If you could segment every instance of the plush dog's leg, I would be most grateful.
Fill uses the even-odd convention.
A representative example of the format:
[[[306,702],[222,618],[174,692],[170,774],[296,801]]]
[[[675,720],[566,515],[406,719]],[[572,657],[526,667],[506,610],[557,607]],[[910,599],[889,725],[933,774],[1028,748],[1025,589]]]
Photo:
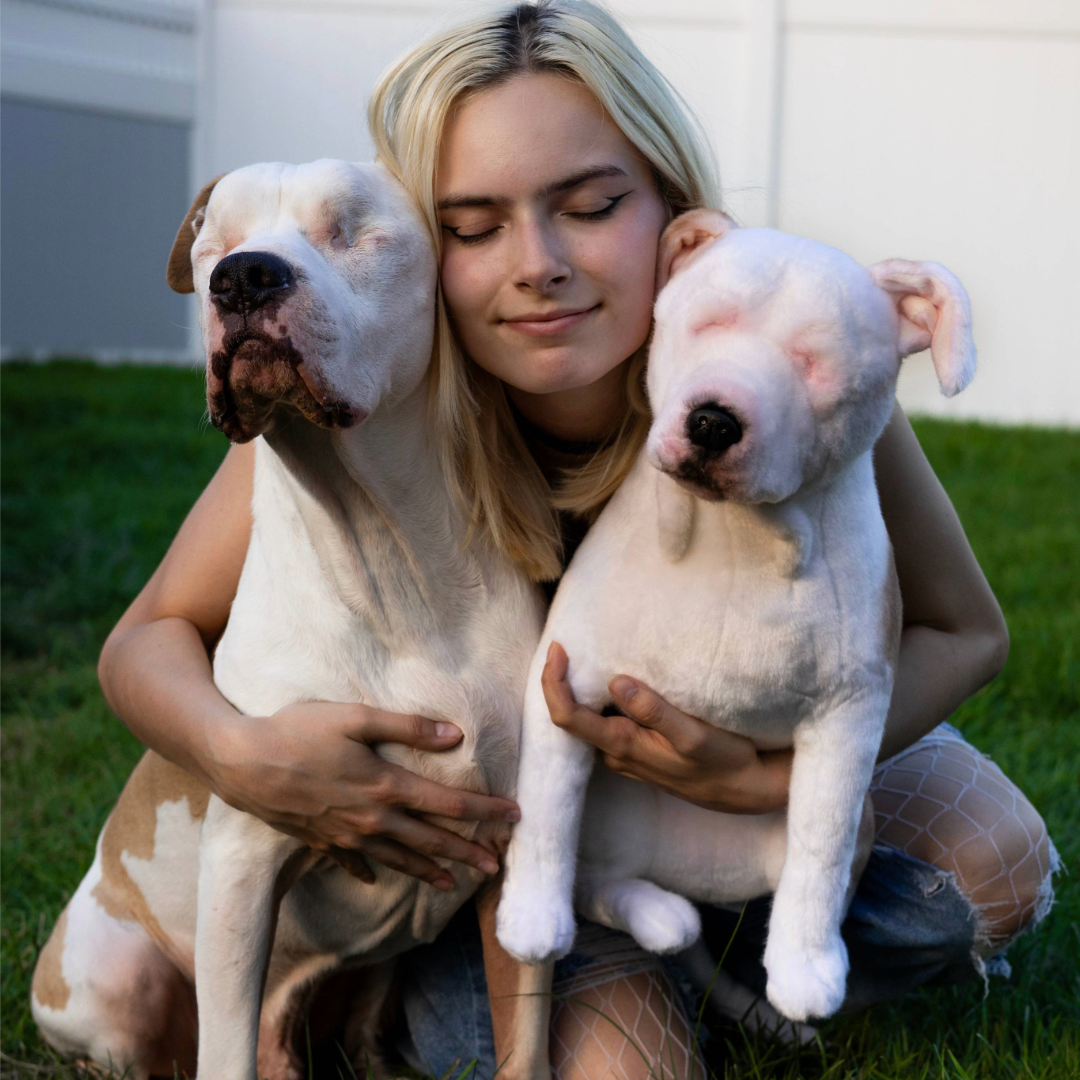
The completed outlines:
[[[566,954],[574,941],[573,886],[581,817],[594,756],[593,747],[552,724],[540,680],[549,638],[544,640],[530,671],[525,703],[517,795],[522,817],[514,829],[507,854],[505,879],[497,915],[497,939],[511,955],[529,964],[546,963]],[[593,706],[597,692],[606,692],[606,687],[581,689],[583,680],[573,679],[576,699]]]
[[[864,804],[889,700],[886,694],[863,692],[797,728],[788,813],[787,855],[774,899],[764,962],[768,975],[767,993],[771,1002],[792,1021],[829,1016],[839,1008],[844,997],[848,960],[839,929],[848,898],[857,838],[864,813]]]
[[[496,909],[499,901],[501,878],[488,885],[477,895],[475,900],[482,938],[485,970],[493,1025],[496,1058],[500,1080],[550,1080],[549,1040],[552,964],[528,965],[516,960],[502,948],[496,936]]]
[[[681,951],[697,940],[701,931],[700,918],[696,909],[687,899],[642,879],[616,879],[583,875],[577,885],[577,910],[584,916],[603,925],[628,933],[646,950],[661,954]]]
[[[301,842],[275,830],[258,819],[233,809],[217,798],[211,798],[204,823],[200,848],[198,911],[195,950],[196,993],[199,1023],[198,1080],[256,1080],[257,1045],[263,988],[280,900],[291,879],[286,879],[308,852]]]

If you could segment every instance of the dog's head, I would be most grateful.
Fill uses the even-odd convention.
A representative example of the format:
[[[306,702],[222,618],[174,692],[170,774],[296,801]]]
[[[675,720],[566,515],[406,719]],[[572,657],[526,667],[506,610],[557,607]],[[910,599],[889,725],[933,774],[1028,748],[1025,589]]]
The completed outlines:
[[[421,380],[431,353],[436,265],[429,234],[402,187],[380,166],[324,160],[305,165],[259,164],[236,170],[204,187],[180,228],[168,265],[168,282],[176,291],[197,293],[207,360],[207,395],[211,421],[235,442],[246,442],[298,413],[323,428],[342,429],[361,422],[383,400],[405,396]]]
[[[648,390],[655,419],[648,440],[649,461],[703,499],[778,503],[808,484],[827,479],[874,444],[890,415],[901,357],[929,347],[943,392],[951,397],[969,383],[975,368],[968,299],[960,283],[939,265],[892,260],[867,269],[828,245],[767,229],[737,228],[723,213],[695,210],[672,221],[661,239],[658,278],[663,287],[656,304],[654,339],[649,359]]]

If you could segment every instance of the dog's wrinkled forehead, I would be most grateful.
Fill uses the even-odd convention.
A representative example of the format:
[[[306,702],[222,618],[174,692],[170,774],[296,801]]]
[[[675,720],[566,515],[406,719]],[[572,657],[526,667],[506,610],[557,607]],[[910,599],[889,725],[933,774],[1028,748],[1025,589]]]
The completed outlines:
[[[362,230],[373,225],[395,227],[412,221],[413,216],[393,181],[381,166],[326,160],[300,165],[265,163],[241,168],[223,177],[214,189],[201,220],[197,222],[196,259],[235,248],[254,236],[298,232],[314,246],[348,247]]]
[[[888,302],[864,268],[844,253],[825,244],[769,229],[735,229],[709,247],[688,270],[672,279],[657,301],[657,321],[678,326],[691,333],[738,324],[745,329],[782,335],[810,331],[839,339],[888,322]]]

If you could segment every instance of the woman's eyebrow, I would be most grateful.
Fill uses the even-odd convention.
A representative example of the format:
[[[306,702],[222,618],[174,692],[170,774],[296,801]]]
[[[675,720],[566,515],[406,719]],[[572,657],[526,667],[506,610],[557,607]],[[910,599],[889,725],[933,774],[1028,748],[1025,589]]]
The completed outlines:
[[[613,164],[588,167],[559,180],[546,185],[535,193],[536,199],[543,199],[574,188],[596,178],[612,176],[629,176],[624,169]],[[444,210],[458,208],[504,206],[509,200],[502,197],[487,195],[452,195],[438,202],[438,210]]]

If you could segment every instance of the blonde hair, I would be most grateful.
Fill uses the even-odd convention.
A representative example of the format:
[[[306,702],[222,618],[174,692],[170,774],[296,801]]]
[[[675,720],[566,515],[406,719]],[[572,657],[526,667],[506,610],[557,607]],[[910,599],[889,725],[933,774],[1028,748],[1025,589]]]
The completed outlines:
[[[369,124],[379,157],[400,179],[423,210],[438,252],[443,244],[436,203],[436,174],[442,130],[450,113],[463,97],[524,73],[554,72],[587,86],[650,166],[658,191],[673,216],[693,208],[719,207],[717,172],[708,143],[678,93],[643,55],[609,11],[589,0],[540,0],[514,5],[434,35],[395,63],[379,81],[369,106]],[[650,420],[643,384],[645,346],[627,364],[626,409],[620,429],[586,465],[566,476],[553,496],[518,429],[501,382],[471,361],[457,344],[440,289],[432,370],[436,429],[446,441],[443,458],[449,484],[471,510],[473,523],[536,581],[559,577],[561,548],[556,508],[593,516],[626,476],[645,438]]]

